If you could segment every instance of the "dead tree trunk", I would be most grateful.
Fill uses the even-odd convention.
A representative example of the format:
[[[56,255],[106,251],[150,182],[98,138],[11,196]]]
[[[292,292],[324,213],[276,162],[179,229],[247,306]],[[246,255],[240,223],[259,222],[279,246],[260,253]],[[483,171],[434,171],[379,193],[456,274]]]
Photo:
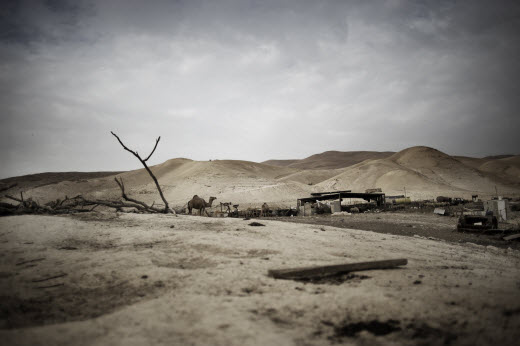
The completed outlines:
[[[168,203],[165,198],[162,191],[157,179],[147,165],[146,162],[152,155],[156,149],[159,141],[160,141],[160,135],[157,139],[154,147],[151,153],[143,160],[138,153],[126,147],[119,137],[115,133],[111,131],[112,135],[117,138],[117,139],[124,149],[131,153],[142,163],[146,170],[152,178],[159,192],[161,198],[164,203],[164,208],[163,213],[173,213],[172,209],[170,209]],[[125,197],[123,188],[122,187],[123,193],[123,197]]]

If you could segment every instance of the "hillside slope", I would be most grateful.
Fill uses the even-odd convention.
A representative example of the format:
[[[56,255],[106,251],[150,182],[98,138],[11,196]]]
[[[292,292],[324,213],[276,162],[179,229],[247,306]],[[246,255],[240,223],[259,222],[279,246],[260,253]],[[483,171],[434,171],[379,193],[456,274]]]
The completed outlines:
[[[388,195],[403,194],[406,187],[407,195],[420,199],[429,199],[439,195],[458,196],[468,198],[474,193],[483,196],[495,194],[495,186],[501,195],[520,195],[520,155],[495,159],[477,159],[453,157],[432,148],[424,147],[412,147],[396,153],[383,153],[384,158],[363,161],[344,168],[310,169],[295,168],[290,165],[286,167],[236,160],[196,161],[183,158],[172,159],[160,164],[150,167],[160,182],[165,196],[172,206],[182,206],[196,194],[208,200],[210,196],[217,197],[216,206],[221,202],[240,204],[241,208],[260,205],[265,202],[271,205],[294,206],[298,198],[308,196],[312,191],[350,190],[362,192],[366,189],[380,187]],[[89,198],[110,199],[120,198],[120,191],[114,180],[115,173],[124,180],[127,194],[148,203],[162,203],[153,181],[143,168],[126,172],[106,172],[71,175],[67,173],[53,173],[37,175],[40,179],[33,177],[9,178],[9,182],[23,182],[8,192],[16,196],[22,190],[25,197],[33,197],[42,203],[67,196],[71,197],[81,194]],[[360,159],[372,154],[358,154],[335,152],[328,152],[309,158],[307,167],[317,167],[321,165],[336,167],[345,164],[345,157]]]
[[[391,156],[394,152],[357,151],[343,152],[339,151],[327,151],[322,153],[313,155],[304,159],[298,160],[269,160],[262,163],[268,164],[299,169],[336,169],[348,167],[363,161],[384,158]]]
[[[520,183],[520,155],[493,160],[490,160],[482,164],[479,168],[480,171],[489,173],[495,175],[500,178],[511,182],[512,183]]]
[[[316,185],[315,190],[327,190],[334,189],[338,190],[349,189],[357,191],[362,191],[368,188],[380,187],[388,194],[404,194],[405,187],[408,195],[418,198],[430,198],[438,194],[453,195],[463,195],[468,198],[472,193],[483,194],[494,194],[495,186],[502,191],[518,193],[520,190],[515,186],[499,180],[495,176],[475,169],[444,153],[429,147],[412,147],[397,153],[385,159],[365,161],[350,167],[346,168],[344,172]]]
[[[208,200],[211,195],[217,197],[216,205],[220,202],[232,202],[247,206],[252,205],[260,205],[264,202],[269,202],[275,205],[294,205],[297,197],[309,195],[311,187],[305,184],[290,180],[284,181],[283,178],[299,171],[291,168],[280,167],[245,161],[224,160],[210,161],[195,161],[187,159],[172,159],[161,164],[149,167],[156,176],[160,183],[166,198],[173,206],[182,206],[196,194]],[[66,181],[56,184],[39,187],[25,191],[26,196],[31,196],[39,201],[44,202],[58,198],[69,197],[81,194],[89,198],[112,199],[121,197],[119,189],[114,181],[114,176],[76,182]],[[144,168],[119,174],[126,186],[127,194],[148,203],[162,203],[158,194],[154,183]]]

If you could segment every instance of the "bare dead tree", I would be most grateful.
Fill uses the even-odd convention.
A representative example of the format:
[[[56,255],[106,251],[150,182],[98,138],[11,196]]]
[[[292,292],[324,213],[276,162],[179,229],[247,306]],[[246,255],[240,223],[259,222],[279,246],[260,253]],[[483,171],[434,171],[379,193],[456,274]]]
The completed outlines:
[[[155,146],[149,155],[143,160],[136,150],[134,151],[125,146],[125,145],[122,141],[115,133],[111,131],[111,133],[118,141],[125,150],[131,153],[140,161],[147,171],[152,178],[159,192],[161,198],[164,203],[164,208],[161,212],[168,213],[173,213],[173,210],[169,206],[164,196],[161,188],[156,177],[155,176],[147,165],[146,162],[152,155],[155,151],[160,140],[160,135],[156,140]],[[128,201],[132,201],[126,195],[124,191],[124,185],[116,179],[116,181],[122,190],[123,198]],[[154,210],[151,207],[147,206],[145,207],[143,202],[136,203],[136,200],[133,200],[134,203],[138,204],[147,209]]]
[[[0,202],[0,216],[7,215],[36,214],[65,214],[85,212],[89,212],[101,205],[107,207],[114,208],[119,211],[123,211],[123,208],[134,208],[137,212],[148,213],[163,213],[164,209],[155,208],[144,203],[130,198],[123,192],[125,200],[91,200],[79,195],[72,198],[65,197],[65,199],[61,200],[52,201],[42,205],[31,198],[23,199],[9,195],[4,196],[20,204],[14,205],[2,202]],[[121,190],[124,191],[124,186]]]
[[[142,159],[138,153],[126,147],[119,137],[115,133],[111,132],[117,139],[124,149],[128,151],[138,158],[152,178],[164,203],[164,208],[155,207],[154,204],[150,205],[130,197],[126,193],[123,178],[113,178],[121,190],[121,195],[122,199],[116,200],[91,200],[86,198],[81,195],[71,198],[66,197],[62,200],[51,201],[43,205],[40,204],[31,198],[24,198],[23,191],[20,191],[20,197],[15,197],[11,195],[5,195],[4,197],[19,203],[16,205],[0,202],[0,216],[37,213],[61,214],[68,213],[88,212],[93,210],[99,205],[114,208],[119,211],[123,211],[123,208],[134,208],[136,212],[149,213],[175,213],[169,206],[164,196],[157,179],[146,163],[155,151],[161,138],[157,138],[154,148],[146,158]],[[17,185],[13,184],[9,186],[1,188],[0,192],[6,191]]]
[[[23,191],[20,191],[20,197],[16,197],[11,195],[6,195],[4,197],[19,203],[17,205],[0,202],[0,216],[11,215],[34,214],[65,214],[85,212],[90,212],[100,205],[107,207],[114,208],[119,211],[124,211],[124,208],[133,208],[135,212],[148,213],[165,213],[163,208],[154,207],[154,204],[150,205],[130,197],[126,194],[123,179],[115,177],[114,179],[121,190],[121,195],[122,199],[118,200],[104,200],[96,199],[94,200],[88,199],[80,195],[70,198],[66,195],[64,199],[59,199],[41,204],[31,198],[24,198]]]

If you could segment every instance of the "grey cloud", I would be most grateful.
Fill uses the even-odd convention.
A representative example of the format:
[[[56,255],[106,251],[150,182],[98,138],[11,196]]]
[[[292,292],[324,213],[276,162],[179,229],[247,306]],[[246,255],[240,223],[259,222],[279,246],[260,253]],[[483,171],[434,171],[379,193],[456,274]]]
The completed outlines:
[[[0,137],[4,166],[0,176],[52,170],[110,170],[135,168],[135,163],[113,142],[108,130],[115,130],[143,153],[159,134],[163,138],[154,159],[156,163],[176,156],[196,159],[229,158],[261,161],[272,158],[299,158],[327,150],[399,150],[412,145],[429,145],[453,154],[489,155],[515,151],[518,146],[518,99],[520,8],[515,2],[397,1],[359,1],[163,1],[29,2],[2,7],[4,34],[0,39],[0,99],[2,109]]]

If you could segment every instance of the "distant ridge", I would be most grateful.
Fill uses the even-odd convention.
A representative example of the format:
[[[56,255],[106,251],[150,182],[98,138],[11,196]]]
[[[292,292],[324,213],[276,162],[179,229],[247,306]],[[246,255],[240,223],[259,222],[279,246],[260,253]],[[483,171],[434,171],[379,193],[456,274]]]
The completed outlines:
[[[294,163],[296,163],[300,161],[302,161],[297,159],[287,160],[278,160],[274,159],[272,160],[268,160],[260,163],[267,164],[274,166],[283,167],[287,167]]]
[[[262,162],[262,163],[276,166],[300,169],[334,169],[345,168],[361,162],[367,160],[383,159],[395,154],[395,152],[359,151],[349,151],[345,152],[339,151],[327,151],[322,153],[313,155],[304,159],[296,160],[270,160]]]
[[[505,155],[495,155],[483,157],[483,159],[488,160],[493,160],[509,158],[518,155],[507,154]]]
[[[397,152],[380,152],[362,151],[350,152],[330,151],[314,155],[302,160],[272,160],[261,163],[237,160],[195,161],[183,158],[172,159],[150,167],[156,176],[169,203],[180,208],[195,194],[207,199],[211,196],[217,197],[216,205],[231,202],[243,208],[262,205],[265,201],[271,206],[294,206],[298,198],[308,196],[313,192],[348,190],[360,192],[373,188],[380,188],[389,195],[406,194],[414,199],[432,199],[439,195],[468,198],[475,194],[485,198],[495,195],[497,191],[503,196],[520,196],[520,156],[508,156],[496,159],[473,158],[452,156],[430,147],[416,146]],[[117,174],[124,179],[127,193],[147,203],[156,203],[159,199],[154,183],[146,171],[142,168],[125,172],[84,172],[44,173],[0,180],[0,185],[8,186],[15,182],[19,184],[5,192],[17,196],[23,191],[24,197],[31,197],[43,203],[52,200],[80,194],[86,197],[111,199],[120,198],[122,193],[112,177]],[[3,201],[8,202],[4,197],[0,197]]]
[[[418,146],[405,149],[386,158],[377,160],[368,160],[344,169],[342,173],[319,183],[315,187],[324,190],[339,190],[348,188],[358,191],[379,186],[387,193],[399,194],[404,192],[405,187],[408,194],[416,198],[430,198],[436,195],[463,196],[468,197],[471,193],[484,194],[492,194],[496,187],[501,191],[518,193],[520,185],[520,161],[517,156],[494,160],[488,160],[454,157],[433,148],[422,146]],[[480,162],[483,167],[477,167]]]
[[[101,172],[53,172],[39,173],[1,179],[0,184],[6,186],[16,183],[18,188],[22,188],[25,189],[39,187],[47,185],[56,184],[65,181],[70,181],[75,182],[83,180],[94,179],[112,176],[122,173],[121,171],[103,171]]]

